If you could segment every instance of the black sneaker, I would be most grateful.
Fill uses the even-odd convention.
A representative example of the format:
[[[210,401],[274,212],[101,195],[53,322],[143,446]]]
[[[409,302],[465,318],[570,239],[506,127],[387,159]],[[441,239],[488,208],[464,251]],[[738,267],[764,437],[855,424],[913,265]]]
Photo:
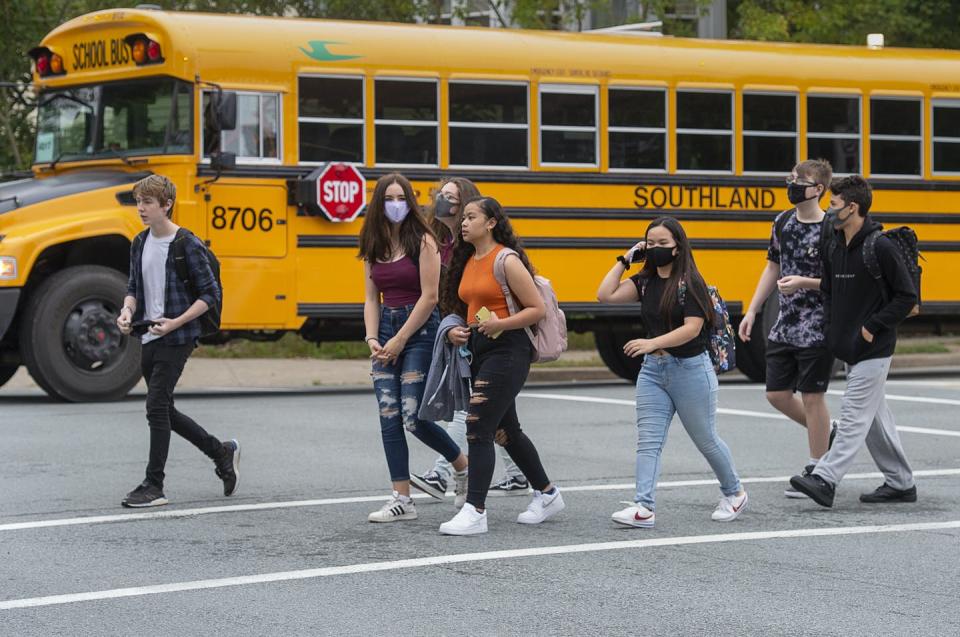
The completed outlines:
[[[216,462],[215,474],[223,481],[224,487],[224,496],[232,496],[237,490],[239,481],[239,467],[241,452],[239,443],[236,439],[232,439],[222,444],[223,455]]]
[[[791,477],[790,482],[791,486],[796,490],[806,495],[822,506],[828,508],[832,507],[835,494],[835,487],[816,474],[800,475]]]
[[[122,501],[122,506],[130,508],[144,508],[164,505],[168,504],[168,500],[163,493],[161,489],[145,481],[128,494]]]
[[[529,484],[524,476],[506,476],[500,481],[490,486],[489,493],[493,494],[508,495],[521,495],[526,493],[529,489]]]
[[[885,483],[872,492],[861,494],[859,500],[864,503],[917,502],[917,492],[916,485],[905,490],[900,490],[892,487]]]
[[[446,496],[447,485],[446,481],[435,471],[431,471],[421,475],[411,475],[410,481],[413,486],[434,498],[438,499],[442,499]]]
[[[793,499],[802,499],[807,497],[806,495],[790,486],[784,492],[785,497]],[[807,464],[800,475],[805,477],[811,475],[816,465],[814,464]]]
[[[834,420],[831,423],[831,428],[828,441],[828,452],[832,447],[837,434],[838,425],[838,421]]]

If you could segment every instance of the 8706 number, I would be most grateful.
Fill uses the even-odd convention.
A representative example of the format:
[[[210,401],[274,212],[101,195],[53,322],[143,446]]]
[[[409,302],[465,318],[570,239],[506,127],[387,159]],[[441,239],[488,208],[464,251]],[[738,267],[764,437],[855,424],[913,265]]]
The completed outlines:
[[[215,206],[213,210],[212,227],[218,230],[228,229],[233,231],[238,226],[244,230],[251,231],[258,229],[264,232],[269,232],[273,227],[274,223],[272,210],[265,208],[258,212],[252,208]]]

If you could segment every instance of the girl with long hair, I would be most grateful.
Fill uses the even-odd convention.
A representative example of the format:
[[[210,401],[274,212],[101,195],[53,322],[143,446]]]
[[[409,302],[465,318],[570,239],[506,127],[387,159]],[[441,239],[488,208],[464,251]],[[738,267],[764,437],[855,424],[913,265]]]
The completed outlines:
[[[468,327],[450,329],[446,336],[455,345],[467,345],[472,355],[472,391],[466,420],[470,462],[466,502],[454,518],[440,526],[440,533],[452,535],[472,535],[487,532],[486,498],[495,465],[494,439],[499,442],[526,476],[534,489],[533,499],[527,509],[518,516],[517,523],[538,524],[565,508],[559,490],[549,481],[534,445],[522,430],[517,415],[515,400],[528,375],[533,347],[524,328],[536,324],[547,312],[533,279],[534,270],[499,203],[491,198],[483,198],[466,204],[452,259],[441,295],[441,304],[465,318]],[[509,314],[505,295],[494,273],[494,265],[500,252],[508,247],[516,254],[507,254],[503,262],[507,287],[521,309],[514,315]]]
[[[707,348],[706,330],[715,318],[707,286],[696,266],[687,236],[679,222],[671,217],[659,217],[649,224],[644,239],[620,256],[600,284],[597,296],[600,303],[641,303],[641,317],[647,337],[627,341],[623,351],[630,357],[645,356],[636,384],[637,447],[636,462],[636,494],[629,506],[612,514],[613,521],[627,526],[651,528],[655,521],[654,492],[659,473],[661,456],[673,415],[678,414],[685,429],[718,478],[722,496],[711,517],[715,521],[728,522],[737,518],[746,507],[748,499],[739,479],[728,447],[719,437],[716,430],[718,382]],[[639,255],[644,261],[641,272],[625,280],[620,280]]]
[[[370,522],[390,522],[415,519],[418,514],[410,495],[409,454],[404,429],[447,458],[457,471],[466,471],[467,459],[447,433],[435,423],[418,419],[418,413],[439,321],[439,314],[436,308],[440,273],[440,257],[435,236],[421,215],[411,184],[401,174],[391,173],[379,179],[366,212],[359,239],[359,256],[364,262],[365,303],[364,308],[365,340],[370,349],[374,389],[378,401],[382,440],[393,487],[392,497],[382,508],[367,516]]]
[[[480,192],[471,180],[460,177],[449,177],[441,182],[433,202],[427,209],[426,218],[438,240],[441,257],[441,286],[444,280],[443,272],[449,264],[453,254],[455,237],[459,235],[462,216],[463,203],[480,198]],[[415,487],[437,499],[444,497],[451,482],[455,483],[455,508],[461,508],[466,500],[466,474],[457,473],[442,455],[437,457],[432,467],[422,474],[411,474],[411,482]],[[505,467],[505,476],[490,488],[496,491],[518,493],[527,493],[528,483],[525,477],[501,446],[500,455]],[[467,449],[466,428],[466,412],[456,411],[451,422],[441,424],[461,449]],[[448,309],[441,306],[441,316],[449,313]]]

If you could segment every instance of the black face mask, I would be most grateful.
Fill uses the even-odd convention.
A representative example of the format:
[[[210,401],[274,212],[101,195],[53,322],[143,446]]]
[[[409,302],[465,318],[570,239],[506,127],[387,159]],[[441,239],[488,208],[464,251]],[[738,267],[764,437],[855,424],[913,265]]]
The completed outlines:
[[[852,211],[842,218],[839,213],[844,210],[847,206],[844,206],[839,208],[831,208],[826,211],[826,220],[830,222],[834,228],[839,230],[854,213],[853,211]]]
[[[647,248],[645,252],[647,261],[658,267],[666,266],[674,261],[676,257],[673,253],[674,247],[655,247],[651,248]]]
[[[453,204],[444,197],[441,196],[436,199],[435,214],[436,218],[451,217],[455,216],[454,209],[460,204]]]
[[[806,189],[814,186],[792,183],[787,185],[787,192],[788,198],[791,204],[796,205],[808,200],[816,198],[820,195],[816,194],[812,197],[806,197],[805,194]]]

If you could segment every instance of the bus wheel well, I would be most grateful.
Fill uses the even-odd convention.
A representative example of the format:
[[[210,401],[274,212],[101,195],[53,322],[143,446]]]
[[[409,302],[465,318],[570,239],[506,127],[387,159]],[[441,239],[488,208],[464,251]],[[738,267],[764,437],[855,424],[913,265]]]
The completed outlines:
[[[26,287],[33,288],[54,273],[70,267],[85,265],[97,265],[107,267],[128,275],[129,263],[130,240],[121,235],[105,235],[61,243],[46,248],[38,257],[30,273]]]

